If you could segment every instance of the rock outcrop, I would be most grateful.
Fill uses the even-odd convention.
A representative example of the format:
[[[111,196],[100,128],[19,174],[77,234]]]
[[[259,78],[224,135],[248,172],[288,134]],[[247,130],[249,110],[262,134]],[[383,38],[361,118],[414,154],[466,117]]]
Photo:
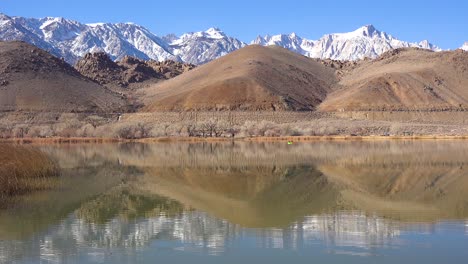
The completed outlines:
[[[173,61],[167,61],[159,62],[151,60],[146,61],[130,56],[125,56],[122,60],[115,62],[104,52],[99,52],[95,53],[88,53],[76,63],[75,67],[80,73],[89,78],[102,85],[116,85],[120,87],[126,87],[134,83],[139,83],[150,80],[155,81],[170,79],[190,70],[196,67],[195,65],[182,63]]]

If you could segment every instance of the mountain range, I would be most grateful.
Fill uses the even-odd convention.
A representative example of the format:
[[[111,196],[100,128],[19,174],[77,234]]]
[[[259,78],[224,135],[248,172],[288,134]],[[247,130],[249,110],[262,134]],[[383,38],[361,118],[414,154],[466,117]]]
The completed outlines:
[[[105,23],[83,24],[75,21],[57,17],[48,17],[39,19],[18,17],[10,17],[0,13],[0,40],[9,41],[19,40],[27,42],[65,59],[69,64],[74,64],[87,53],[102,52],[108,53],[113,60],[120,60],[127,56],[131,56],[146,60],[152,59],[158,61],[171,60],[197,64],[203,64],[247,45],[236,39],[229,37],[218,29],[213,28],[203,32],[188,33],[178,37],[173,36],[159,37],[152,33],[148,29],[133,23]]]
[[[265,46],[274,45],[282,47],[301,54],[308,57],[324,59],[343,60],[357,60],[365,58],[375,58],[387,51],[393,49],[407,47],[413,47],[437,51],[441,51],[441,49],[425,40],[418,43],[412,43],[399,40],[392,36],[384,32],[379,31],[372,25],[366,25],[352,32],[347,33],[329,34],[325,35],[318,40],[310,40],[302,38],[293,33],[288,35],[284,34],[272,36],[267,35],[263,37],[259,36],[250,44],[257,44]]]
[[[103,23],[85,24],[75,21],[59,17],[33,18],[13,17],[0,13],[0,40],[8,41],[19,40],[27,42],[48,51],[73,65],[88,52],[106,52],[114,60],[120,60],[127,56],[133,56],[145,60],[153,59],[158,61],[171,60],[195,64],[204,64],[248,45],[248,44],[229,36],[217,28],[211,28],[205,31],[187,33],[180,36],[171,35],[163,36],[157,36],[144,27],[133,23]],[[412,43],[400,40],[384,32],[379,31],[373,25],[366,25],[352,32],[325,35],[318,40],[310,40],[302,38],[294,33],[271,36],[259,36],[250,44],[269,45],[276,45],[290,50],[305,56],[324,59],[347,60],[359,60],[367,57],[374,58],[389,50],[404,47],[415,47],[437,51],[441,49],[425,40],[418,43]],[[468,49],[466,44],[461,48]]]

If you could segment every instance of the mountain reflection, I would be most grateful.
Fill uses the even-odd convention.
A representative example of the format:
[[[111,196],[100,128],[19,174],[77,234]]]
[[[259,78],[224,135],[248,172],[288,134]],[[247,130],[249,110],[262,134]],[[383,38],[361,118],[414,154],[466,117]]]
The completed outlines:
[[[393,244],[401,232],[398,224],[375,216],[367,216],[358,212],[341,212],[333,214],[307,217],[282,229],[267,228],[263,229],[247,229],[199,211],[186,211],[178,215],[170,217],[162,215],[130,221],[120,218],[115,218],[104,224],[96,224],[85,221],[73,214],[45,234],[36,235],[26,242],[9,243],[5,241],[0,242],[3,257],[7,259],[13,259],[19,256],[23,257],[26,252],[32,257],[37,256],[50,261],[63,262],[68,255],[77,254],[81,251],[90,252],[106,255],[115,248],[126,251],[128,255],[147,247],[154,240],[174,241],[178,250],[194,252],[201,252],[214,255],[221,254],[233,243],[248,236],[254,238],[256,247],[261,248],[292,249],[303,248],[318,241],[325,241],[326,245],[360,247],[368,251],[374,246],[383,246]]]
[[[237,143],[157,144],[121,144],[42,146],[38,149],[55,161],[61,169],[60,182],[52,189],[9,198],[7,208],[0,211],[0,263],[20,258],[40,258],[46,261],[64,262],[70,256],[85,254],[88,260],[102,261],[112,259],[114,250],[129,257],[148,247],[163,251],[168,249],[214,255],[223,254],[243,242],[253,244],[256,248],[301,249],[320,243],[326,250],[340,254],[373,255],[375,247],[400,247],[405,244],[402,236],[406,231],[434,233],[441,220],[460,220],[462,232],[468,233],[468,173],[467,168],[468,146],[455,141],[406,141],[386,142],[323,142],[288,145],[282,143],[268,144]]]

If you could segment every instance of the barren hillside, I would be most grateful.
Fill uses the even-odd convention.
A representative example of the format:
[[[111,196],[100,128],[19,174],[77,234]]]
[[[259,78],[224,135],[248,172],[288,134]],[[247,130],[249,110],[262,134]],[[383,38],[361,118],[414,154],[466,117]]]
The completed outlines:
[[[468,53],[461,50],[444,52],[434,52],[418,49],[397,49],[386,53],[374,60],[361,63],[343,76],[336,91],[329,94],[326,100],[320,105],[319,110],[330,111],[381,110],[422,110],[426,111],[435,110],[460,110],[468,108]]]
[[[325,99],[336,81],[335,70],[316,61],[278,47],[264,47],[253,45],[239,50],[168,81],[150,87],[145,90],[145,111],[172,110],[305,110],[312,110]]]
[[[65,62],[44,51],[24,42],[0,42],[0,111],[50,111],[73,112],[108,112],[117,111],[125,107],[125,99],[95,83],[83,76]]]

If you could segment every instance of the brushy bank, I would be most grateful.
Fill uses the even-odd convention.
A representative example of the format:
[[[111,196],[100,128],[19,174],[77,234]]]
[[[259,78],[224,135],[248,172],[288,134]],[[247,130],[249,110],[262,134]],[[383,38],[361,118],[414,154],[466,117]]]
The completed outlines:
[[[57,164],[42,152],[31,147],[4,144],[0,144],[0,207],[7,197],[27,193],[33,191],[51,188],[54,186],[56,177],[59,175],[59,170]]]
[[[107,116],[101,116],[81,114],[61,114],[54,116],[48,116],[29,118],[0,118],[0,139],[23,138],[73,138],[132,139],[159,138],[179,138],[183,137],[194,138],[230,138],[263,137],[312,136],[416,136],[422,135],[439,136],[463,136],[468,135],[468,125],[464,122],[444,123],[433,121],[424,121],[424,118],[407,120],[375,120],[372,115],[366,115],[358,119],[346,117],[339,117],[329,114],[310,112],[291,112],[273,113],[241,112],[237,113],[213,112],[209,113],[141,113]]]

